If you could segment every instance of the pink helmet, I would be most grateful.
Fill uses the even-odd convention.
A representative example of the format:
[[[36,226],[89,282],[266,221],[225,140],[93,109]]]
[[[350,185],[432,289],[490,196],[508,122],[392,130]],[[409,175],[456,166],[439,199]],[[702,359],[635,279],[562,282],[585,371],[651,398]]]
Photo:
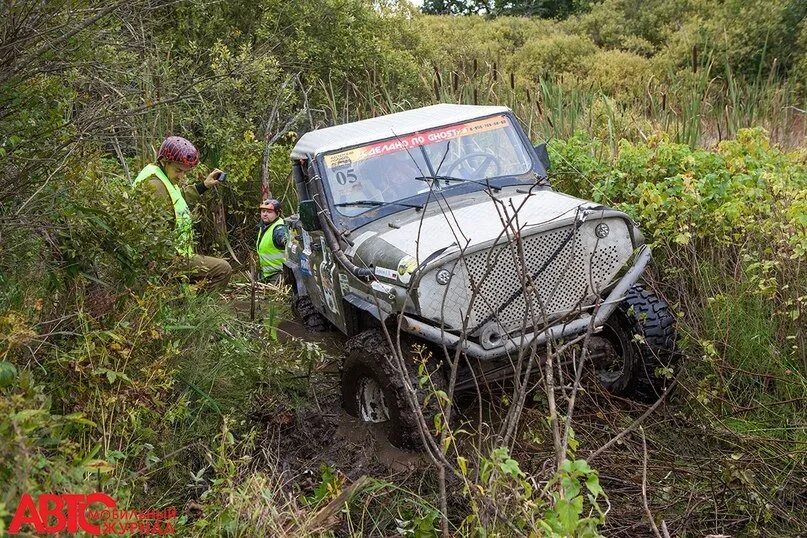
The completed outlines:
[[[172,162],[177,163],[189,168],[195,167],[199,162],[199,152],[192,143],[183,137],[175,136],[168,136],[162,143],[158,152],[158,160],[162,159]]]

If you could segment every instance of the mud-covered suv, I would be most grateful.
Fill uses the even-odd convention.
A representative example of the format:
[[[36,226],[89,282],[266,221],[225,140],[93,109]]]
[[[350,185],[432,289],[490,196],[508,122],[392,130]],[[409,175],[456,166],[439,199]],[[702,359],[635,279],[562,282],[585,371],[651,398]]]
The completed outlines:
[[[554,191],[547,180],[548,159],[545,146],[533,146],[510,109],[504,107],[441,104],[309,132],[300,138],[292,152],[293,176],[300,201],[299,214],[287,219],[290,232],[284,269],[286,281],[292,285],[295,309],[310,330],[332,326],[348,336],[342,380],[343,406],[348,412],[368,422],[392,421],[391,440],[399,445],[417,443],[417,426],[382,326],[394,337],[399,326],[406,338],[431,346],[439,358],[460,346],[467,360],[461,361],[457,391],[510,376],[519,350],[546,350],[547,338],[556,341],[591,332],[588,343],[596,377],[609,392],[648,399],[660,393],[668,376],[674,341],[673,319],[667,304],[638,282],[652,255],[635,223],[622,212]]]

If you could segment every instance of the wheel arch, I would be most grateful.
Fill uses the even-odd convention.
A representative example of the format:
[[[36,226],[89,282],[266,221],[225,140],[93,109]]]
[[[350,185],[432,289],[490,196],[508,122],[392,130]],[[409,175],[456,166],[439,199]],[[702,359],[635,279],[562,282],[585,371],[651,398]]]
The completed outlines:
[[[389,328],[389,320],[394,319],[375,305],[353,293],[349,293],[342,298],[342,303],[344,315],[346,332],[348,337],[354,336],[368,329],[376,328],[380,328],[382,324],[387,324]]]
[[[282,269],[284,281],[293,286],[292,292],[297,296],[304,296],[308,295],[307,289],[305,287],[299,267],[299,265],[286,259],[283,264]]]

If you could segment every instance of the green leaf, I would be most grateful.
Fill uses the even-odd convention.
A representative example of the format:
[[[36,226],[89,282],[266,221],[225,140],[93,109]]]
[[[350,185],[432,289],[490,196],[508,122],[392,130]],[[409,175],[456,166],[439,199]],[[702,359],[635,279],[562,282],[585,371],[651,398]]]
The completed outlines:
[[[580,485],[579,480],[575,477],[567,475],[561,478],[561,486],[564,493],[564,498],[572,498],[580,494]]]
[[[14,381],[16,379],[17,373],[16,367],[12,364],[8,362],[4,361],[0,361],[0,388],[9,387]]]
[[[523,472],[521,470],[517,461],[509,458],[499,464],[500,469],[506,474],[513,477],[518,477],[523,476]]]
[[[77,413],[72,413],[64,417],[67,421],[78,424],[89,425],[87,426],[97,427],[96,423],[86,418],[84,418],[84,414],[80,412],[75,412]]]
[[[48,414],[44,409],[26,409],[18,412],[10,416],[13,422],[23,422],[38,416]]]
[[[115,466],[109,463],[104,460],[96,459],[98,460],[92,460],[86,463],[84,466],[94,471],[101,473],[107,473],[113,471],[115,468]]]
[[[587,461],[583,459],[575,460],[573,467],[575,469],[581,473],[586,474],[586,475],[592,472],[592,470],[589,465]]]
[[[593,473],[588,476],[586,480],[586,486],[588,490],[594,497],[605,496],[605,492],[600,485],[598,476]]]
[[[579,516],[582,511],[582,506],[583,500],[581,496],[577,496],[570,501],[565,499],[559,500],[555,507],[558,517],[558,521],[560,524],[563,534],[573,536],[577,527]]]
[[[457,456],[457,462],[460,469],[463,475],[467,475],[467,459],[461,456]]]

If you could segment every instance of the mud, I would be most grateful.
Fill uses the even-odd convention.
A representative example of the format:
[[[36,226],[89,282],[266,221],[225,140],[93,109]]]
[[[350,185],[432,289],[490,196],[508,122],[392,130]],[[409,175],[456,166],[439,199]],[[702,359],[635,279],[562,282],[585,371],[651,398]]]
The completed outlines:
[[[726,468],[765,469],[764,462],[751,459],[752,451],[740,449],[747,441],[728,430],[714,430],[692,421],[684,401],[674,394],[643,423],[648,455],[645,461],[643,433],[633,431],[592,462],[608,495],[608,516],[602,531],[606,536],[653,536],[642,501],[643,481],[647,484],[649,504],[657,521],[664,520],[673,535],[705,535],[705,530],[722,529],[740,535],[745,528],[742,488],[705,489],[705,483],[724,484]],[[433,468],[424,455],[395,448],[388,441],[384,424],[367,425],[342,412],[339,387],[339,364],[345,340],[340,333],[310,333],[294,321],[282,321],[277,329],[281,341],[289,342],[295,339],[316,343],[327,357],[308,380],[304,404],[284,407],[275,400],[253,416],[262,427],[255,465],[271,465],[284,473],[287,484],[301,494],[310,496],[322,481],[322,465],[351,483],[364,475],[385,480],[428,497],[436,492]],[[574,431],[579,447],[573,457],[586,459],[644,413],[648,407],[605,394],[594,384],[579,394],[575,410]],[[547,406],[540,390],[525,407],[512,453],[524,472],[541,484],[551,479],[554,462],[552,435],[546,420]],[[465,434],[457,439],[461,451],[476,455],[475,432],[481,429],[483,437],[496,432],[507,409],[509,390],[493,390],[480,397],[471,398],[457,409]],[[766,501],[771,508],[771,529],[790,529],[804,521],[804,471],[798,471],[784,481]],[[469,512],[460,489],[449,484],[448,512],[460,520]],[[373,509],[379,512],[390,499],[379,496]],[[335,529],[335,536],[350,535],[347,531]],[[770,536],[801,535],[775,532]],[[745,454],[740,461],[734,455],[741,451]]]
[[[420,453],[396,448],[387,439],[387,424],[367,424],[349,415],[342,410],[338,379],[340,359],[344,345],[344,336],[336,332],[311,333],[295,320],[284,320],[278,326],[278,338],[282,343],[297,339],[316,343],[330,360],[309,381],[308,402],[296,410],[277,403],[264,407],[257,403],[253,418],[265,426],[258,446],[281,465],[282,469],[304,490],[315,487],[320,479],[322,465],[327,465],[351,481],[365,475],[380,477],[412,474],[426,469],[429,464]]]
[[[293,320],[282,320],[277,326],[278,338],[283,344],[294,340],[298,340],[317,343],[325,352],[328,355],[335,358],[340,358],[346,337],[339,332],[333,331],[320,332],[320,333],[308,331],[297,319]]]
[[[426,468],[428,464],[419,453],[398,449],[387,441],[384,425],[367,425],[343,412],[337,400],[320,401],[321,411],[315,407],[296,411],[279,408],[272,409],[262,417],[265,429],[258,445],[265,454],[276,460],[280,467],[303,491],[312,490],[319,482],[322,466],[326,465],[351,481],[365,475],[380,477],[402,474],[410,474]]]

